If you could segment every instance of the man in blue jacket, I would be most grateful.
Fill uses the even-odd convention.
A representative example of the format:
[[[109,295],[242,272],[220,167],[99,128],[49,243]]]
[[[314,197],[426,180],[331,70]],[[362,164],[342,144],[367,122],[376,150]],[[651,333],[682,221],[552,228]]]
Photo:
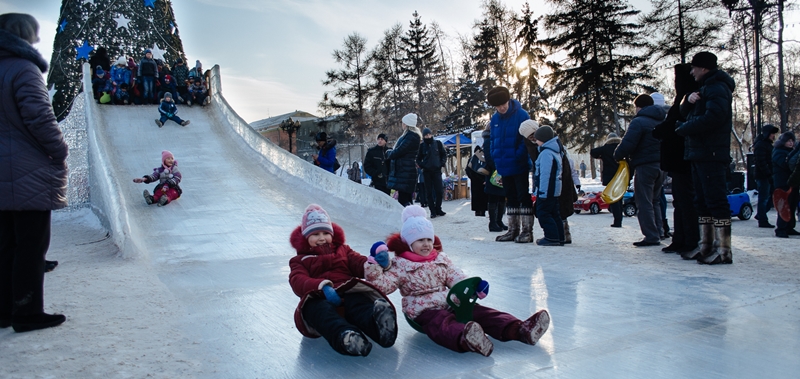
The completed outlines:
[[[497,109],[490,121],[491,155],[498,173],[502,178],[503,187],[507,198],[508,232],[503,235],[496,237],[496,241],[514,241],[518,243],[528,243],[533,242],[533,203],[529,192],[531,163],[523,138],[518,131],[521,123],[529,119],[529,114],[523,109],[518,101],[510,98],[510,93],[507,88],[500,86],[489,91],[487,95],[487,102]]]

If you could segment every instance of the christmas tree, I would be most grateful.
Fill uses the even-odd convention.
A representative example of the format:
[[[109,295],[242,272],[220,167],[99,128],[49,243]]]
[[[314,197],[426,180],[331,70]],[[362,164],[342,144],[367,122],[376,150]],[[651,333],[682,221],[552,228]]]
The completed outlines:
[[[101,47],[105,48],[112,63],[120,56],[132,57],[137,63],[144,55],[144,50],[151,49],[154,59],[161,59],[170,64],[178,58],[185,58],[183,48],[171,3],[167,0],[62,0],[62,4],[47,81],[50,92],[54,110],[59,121],[67,116],[73,100],[82,89],[82,64],[88,61],[91,52]]]

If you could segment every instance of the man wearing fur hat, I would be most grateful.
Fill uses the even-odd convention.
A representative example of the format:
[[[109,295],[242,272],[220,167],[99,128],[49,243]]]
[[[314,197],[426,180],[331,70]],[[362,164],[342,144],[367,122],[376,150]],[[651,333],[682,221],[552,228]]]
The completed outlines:
[[[377,145],[368,150],[365,157],[363,166],[364,170],[371,178],[371,182],[370,186],[389,195],[391,190],[387,187],[387,181],[389,169],[389,162],[386,157],[387,150],[388,150],[386,134],[382,133],[377,136]]]
[[[614,159],[614,152],[622,139],[615,133],[610,133],[602,146],[591,149],[590,157],[601,160],[601,183],[605,186],[609,184],[618,170],[619,165],[616,159]],[[610,227],[622,227],[622,202],[618,201],[609,205],[609,209],[613,215],[614,220]]]
[[[530,118],[528,113],[523,109],[518,101],[510,98],[510,93],[507,88],[500,86],[490,90],[487,95],[487,102],[496,109],[490,120],[491,155],[498,173],[502,178],[502,182],[507,200],[507,206],[506,210],[509,222],[509,229],[506,234],[496,237],[496,241],[514,241],[518,243],[528,243],[533,242],[533,235],[532,228],[534,219],[532,199],[529,190],[530,182],[529,175],[532,166],[523,137],[519,133],[519,128],[522,123]]]
[[[729,169],[730,155],[730,137],[732,129],[732,92],[735,87],[735,82],[728,74],[717,68],[717,57],[709,52],[699,52],[692,58],[690,74],[701,84],[700,90],[687,95],[682,104],[681,112],[688,115],[687,120],[676,128],[676,134],[686,137],[685,159],[691,161],[693,180],[696,187],[695,205],[699,216],[698,221],[701,226],[701,238],[700,247],[695,254],[683,256],[687,259],[697,259],[699,263],[711,264],[732,263],[731,240],[731,216],[727,197],[726,174]]]

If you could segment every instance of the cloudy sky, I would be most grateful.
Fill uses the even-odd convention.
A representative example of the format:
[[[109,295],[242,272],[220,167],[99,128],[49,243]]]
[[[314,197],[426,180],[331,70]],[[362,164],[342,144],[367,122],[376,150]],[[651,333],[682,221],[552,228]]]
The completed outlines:
[[[326,89],[321,83],[326,70],[338,67],[331,56],[332,50],[341,48],[344,37],[356,31],[366,37],[370,48],[374,47],[386,29],[399,22],[406,28],[416,9],[425,23],[436,21],[449,36],[454,38],[459,34],[469,34],[472,26],[481,15],[480,0],[407,0],[403,1],[359,0],[172,0],[185,51],[190,62],[199,58],[207,69],[216,64],[221,65],[224,95],[240,115],[249,122],[297,110],[318,114],[317,105]],[[41,42],[36,46],[48,60],[50,56],[62,0],[0,0],[0,12],[28,12],[39,20]],[[531,7],[538,17],[548,8],[543,0],[530,0]],[[506,5],[517,11],[521,10],[524,0],[502,0]],[[633,0],[630,4],[641,9],[649,9],[648,0]]]

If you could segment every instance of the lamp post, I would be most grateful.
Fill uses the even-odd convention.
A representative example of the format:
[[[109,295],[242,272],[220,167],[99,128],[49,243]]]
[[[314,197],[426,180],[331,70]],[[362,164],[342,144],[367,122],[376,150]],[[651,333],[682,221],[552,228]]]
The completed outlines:
[[[284,131],[288,134],[289,138],[289,149],[288,149],[290,153],[294,153],[292,143],[292,137],[295,133],[301,126],[300,121],[292,121],[291,119],[287,119],[280,123],[280,129]]]

